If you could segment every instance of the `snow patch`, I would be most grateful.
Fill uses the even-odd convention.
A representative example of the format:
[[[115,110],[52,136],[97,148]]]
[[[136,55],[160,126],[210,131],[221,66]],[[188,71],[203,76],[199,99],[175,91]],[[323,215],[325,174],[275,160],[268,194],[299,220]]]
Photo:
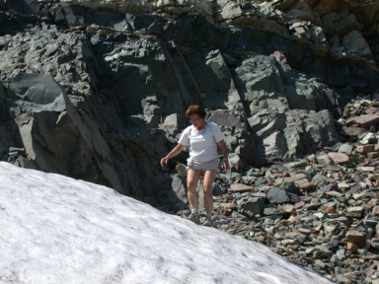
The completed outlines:
[[[145,283],[153,284],[188,283],[197,283],[201,284],[214,283],[285,284],[325,284],[331,282],[291,264],[262,245],[209,228],[198,226],[186,220],[163,213],[146,204],[121,195],[109,188],[62,176],[18,168],[7,163],[0,163],[0,283],[67,284],[126,283],[130,284]]]

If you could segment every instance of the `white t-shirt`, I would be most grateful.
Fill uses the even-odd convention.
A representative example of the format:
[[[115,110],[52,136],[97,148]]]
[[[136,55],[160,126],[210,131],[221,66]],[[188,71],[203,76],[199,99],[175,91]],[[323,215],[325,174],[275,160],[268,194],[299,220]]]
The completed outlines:
[[[206,122],[206,127],[200,130],[196,129],[193,125],[188,126],[182,133],[179,139],[178,143],[184,146],[189,148],[189,157],[188,161],[201,162],[208,162],[217,159],[218,155],[217,148],[217,143],[221,142],[225,138],[220,128],[216,123],[212,122]]]

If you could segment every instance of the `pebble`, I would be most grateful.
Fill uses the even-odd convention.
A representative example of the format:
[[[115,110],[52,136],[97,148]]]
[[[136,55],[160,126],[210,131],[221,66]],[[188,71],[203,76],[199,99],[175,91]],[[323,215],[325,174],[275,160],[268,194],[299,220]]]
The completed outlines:
[[[343,144],[339,147],[338,152],[348,154],[346,155],[351,155],[351,154],[353,150],[353,146],[350,144],[344,143],[346,144]]]
[[[234,183],[230,186],[229,191],[232,192],[236,193],[238,192],[240,193],[245,192],[249,192],[253,190],[253,188],[254,187],[250,186],[244,184],[238,183]]]
[[[372,214],[375,216],[379,216],[379,205],[377,206],[375,206],[372,210]]]
[[[366,154],[370,152],[374,152],[375,150],[375,145],[369,144],[365,145],[359,145],[356,147],[356,151],[360,153]]]
[[[366,242],[366,238],[365,234],[359,231],[352,229],[346,233],[346,239],[347,243],[350,243],[350,249],[361,248],[362,248],[365,246]]]
[[[350,157],[347,154],[335,152],[330,152],[332,153],[328,153],[328,157],[336,164],[341,164],[346,163],[350,161]]]
[[[346,211],[348,216],[350,216],[360,218],[362,216],[364,209],[364,207],[360,206],[357,206],[353,207],[348,207]]]

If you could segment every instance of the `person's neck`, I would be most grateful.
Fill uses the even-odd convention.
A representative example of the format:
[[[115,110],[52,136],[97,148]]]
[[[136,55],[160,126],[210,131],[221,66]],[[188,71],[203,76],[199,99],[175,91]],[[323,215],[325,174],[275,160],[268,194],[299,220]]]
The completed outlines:
[[[206,126],[206,122],[204,122],[204,124],[198,127],[195,126],[195,127],[197,130],[201,130],[205,128]]]

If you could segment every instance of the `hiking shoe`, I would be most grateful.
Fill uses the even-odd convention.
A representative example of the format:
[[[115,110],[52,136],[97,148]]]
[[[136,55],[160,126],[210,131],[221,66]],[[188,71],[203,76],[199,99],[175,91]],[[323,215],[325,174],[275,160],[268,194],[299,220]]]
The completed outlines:
[[[187,218],[196,224],[199,224],[200,222],[200,215],[197,213],[190,213],[189,217]]]
[[[215,225],[213,220],[212,217],[208,217],[208,215],[205,220],[202,224],[202,225],[210,227],[213,227]]]

